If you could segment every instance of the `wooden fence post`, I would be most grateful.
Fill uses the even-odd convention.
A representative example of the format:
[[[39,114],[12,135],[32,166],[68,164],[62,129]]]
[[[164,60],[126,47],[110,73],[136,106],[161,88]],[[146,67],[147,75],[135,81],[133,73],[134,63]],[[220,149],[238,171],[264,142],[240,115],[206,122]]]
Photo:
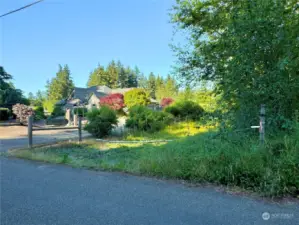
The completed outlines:
[[[78,115],[76,114],[74,114],[73,119],[73,126],[78,126]]]
[[[78,118],[78,130],[79,138],[79,142],[82,142],[82,120],[80,116]]]
[[[259,128],[260,136],[260,143],[263,144],[264,144],[265,140],[265,106],[266,105],[262,104],[260,110],[260,124]]]
[[[27,119],[28,125],[28,147],[31,148],[32,148],[33,140],[32,134],[33,130],[32,131],[33,127],[33,117],[31,114],[30,117],[29,115]]]

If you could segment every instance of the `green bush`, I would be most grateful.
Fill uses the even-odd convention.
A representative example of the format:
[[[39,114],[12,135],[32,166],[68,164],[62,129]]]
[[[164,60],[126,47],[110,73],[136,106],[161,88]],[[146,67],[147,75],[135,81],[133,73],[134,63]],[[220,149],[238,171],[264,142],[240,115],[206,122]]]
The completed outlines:
[[[126,107],[130,108],[137,105],[142,105],[144,106],[149,104],[150,102],[149,97],[144,90],[140,89],[132,89],[124,94],[124,100]]]
[[[35,106],[37,107],[33,107],[34,113],[34,120],[40,120],[45,119],[44,110],[45,109],[41,106]]]
[[[52,116],[57,117],[61,116],[65,116],[65,112],[61,106],[55,105],[54,108],[53,112],[51,114]]]
[[[161,130],[162,129],[172,121],[172,116],[166,112],[156,111],[150,109],[145,106],[133,106],[129,111],[129,117],[126,122],[126,127],[131,128],[137,128],[138,130],[145,131],[152,131],[152,132]]]
[[[64,126],[68,124],[68,120],[66,119],[62,116],[56,117],[51,116],[47,118],[46,123],[48,125],[60,126]]]
[[[56,101],[51,100],[47,100],[43,102],[43,106],[45,111],[47,111],[50,115],[54,110]]]
[[[83,115],[86,116],[88,110],[86,109],[88,108],[74,108],[74,114],[75,114],[79,116],[83,117]]]
[[[116,112],[109,108],[110,107],[103,106],[99,109],[93,109],[89,112],[87,114],[88,123],[85,127],[84,129],[88,131],[91,134],[96,137],[101,138],[109,134],[114,126],[117,125],[117,119]]]
[[[171,105],[165,108],[165,112],[167,112],[171,114],[175,117],[182,119],[197,120],[204,114],[204,111],[202,107],[196,103],[191,101],[182,101]]]
[[[8,108],[0,108],[0,121],[3,120],[8,120],[9,118],[9,114],[10,112]]]

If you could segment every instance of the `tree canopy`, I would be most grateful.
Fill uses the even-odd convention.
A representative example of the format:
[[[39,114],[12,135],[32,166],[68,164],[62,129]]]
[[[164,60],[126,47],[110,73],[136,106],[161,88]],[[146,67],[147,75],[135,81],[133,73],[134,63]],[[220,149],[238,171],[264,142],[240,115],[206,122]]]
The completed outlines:
[[[238,1],[224,0],[177,0],[172,12],[172,21],[181,29],[185,30],[189,33],[190,49],[175,48],[178,58],[179,65],[177,69],[178,75],[189,81],[205,80],[214,81],[216,92],[221,93],[229,111],[234,113],[235,126],[248,127],[257,122],[259,104],[266,104],[267,112],[267,123],[273,127],[284,128],[295,112],[299,107],[299,43],[298,39],[299,27],[299,9],[297,0],[253,0],[249,1],[245,0]]]

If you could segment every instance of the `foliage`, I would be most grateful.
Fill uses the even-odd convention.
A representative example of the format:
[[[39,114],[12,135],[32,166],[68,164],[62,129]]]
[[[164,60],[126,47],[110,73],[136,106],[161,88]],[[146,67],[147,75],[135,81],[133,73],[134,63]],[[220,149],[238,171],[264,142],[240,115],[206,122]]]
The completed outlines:
[[[111,109],[119,111],[120,110],[125,107],[124,102],[124,98],[123,94],[117,93],[113,94],[111,94],[107,96],[103,97],[100,98],[100,105],[105,106],[103,105],[110,107]]]
[[[65,114],[65,112],[61,106],[57,105],[55,105],[53,110],[51,114],[52,116],[56,117],[60,116],[64,116]]]
[[[217,92],[222,94],[222,101],[227,102],[227,111],[234,114],[232,118],[234,127],[247,127],[258,122],[258,112],[261,104],[266,104],[267,116],[266,126],[270,128],[269,130],[284,129],[292,118],[294,111],[299,108],[299,87],[298,64],[299,51],[298,34],[299,30],[298,1],[294,0],[283,0],[279,1],[269,0],[236,1],[222,0],[202,0],[196,1],[178,0],[173,9],[172,20],[178,27],[187,31],[190,35],[190,44],[193,48],[185,49],[175,48],[179,61],[178,74],[190,82],[195,79],[213,81]]]
[[[180,119],[198,120],[202,115],[203,115],[204,111],[202,107],[196,103],[191,101],[179,101],[181,102],[177,102],[165,108],[165,112],[167,112]]]
[[[9,119],[9,109],[7,108],[0,108],[0,121],[7,120]]]
[[[145,175],[176,179],[182,179],[196,183],[208,183],[220,184],[231,187],[237,187],[251,191],[257,192],[264,196],[272,197],[283,196],[289,196],[298,197],[299,183],[298,176],[299,178],[299,136],[287,135],[283,137],[276,137],[267,141],[265,146],[259,145],[258,138],[254,135],[244,135],[230,133],[226,135],[218,135],[214,132],[208,132],[206,133],[170,142],[166,144],[148,144],[136,146],[123,144],[119,146],[108,144],[104,146],[97,142],[85,143],[80,145],[73,143],[64,143],[59,146],[54,146],[36,149],[23,149],[9,152],[10,155],[17,157],[57,163],[61,163],[65,157],[65,153],[69,156],[65,163],[77,167],[96,169],[103,169],[128,172],[135,174]],[[99,151],[107,148],[110,151]]]
[[[56,77],[51,80],[47,85],[48,100],[53,101],[57,101],[68,98],[73,90],[74,86],[71,76],[71,74],[68,65],[63,66],[59,65],[59,69],[56,75]]]
[[[158,131],[162,129],[172,121],[172,116],[169,114],[164,112],[156,111],[150,109],[145,106],[138,105],[131,108],[130,107],[129,113],[129,117],[126,122],[126,127],[133,128],[144,131],[152,131],[150,132]]]
[[[68,120],[65,117],[61,116],[56,117],[52,116],[51,116],[47,118],[46,123],[48,125],[60,126],[64,126],[68,124]]]
[[[150,94],[150,97],[154,99],[156,98],[156,79],[155,75],[151,72],[149,75],[148,81],[147,88]]]
[[[137,80],[140,72],[136,66],[135,70],[134,70],[129,67],[124,67],[119,60],[116,64],[114,60],[113,59],[108,65],[106,68],[102,66],[99,64],[97,68],[90,74],[87,84],[88,87],[101,85],[105,85],[111,88],[124,88],[137,87]]]
[[[41,106],[35,106],[34,108],[33,106],[34,114],[34,119],[36,120],[40,120],[45,119],[44,110],[45,109]]]
[[[176,97],[178,94],[178,85],[175,79],[169,75],[168,75],[166,79],[165,80],[161,78],[157,77],[156,82],[156,94],[155,92],[156,99],[160,100],[166,97],[173,96],[171,97]]]
[[[28,100],[24,97],[22,92],[20,89],[16,89],[14,85],[10,82],[12,78],[12,76],[7,73],[1,65],[0,67],[0,106],[2,106],[7,107],[11,109],[12,105],[16,104],[17,103],[26,104],[28,105],[29,104]]]
[[[117,119],[115,111],[105,106],[103,106],[99,109],[93,109],[89,112],[87,114],[88,123],[85,127],[84,129],[86,130],[94,136],[100,138],[101,138],[109,134],[114,126],[117,125]]]
[[[43,106],[44,110],[45,110],[49,113],[51,114],[54,110],[56,102],[58,101],[55,100],[47,100],[43,102]]]
[[[27,118],[31,115],[34,115],[34,112],[32,108],[26,105],[22,104],[18,104],[20,103],[17,104],[12,107],[13,112],[16,116],[20,123],[23,124],[27,122]]]
[[[169,97],[166,97],[162,99],[160,104],[163,108],[168,106],[174,102],[173,98]]]
[[[150,102],[149,98],[145,91],[141,89],[136,88],[129,91],[124,94],[124,99],[125,105],[129,108],[130,108],[137,105],[148,105]]]
[[[79,115],[77,116],[81,116],[81,117],[86,115],[88,110],[86,109],[88,108],[83,107],[85,108],[74,108],[74,114]]]
[[[35,96],[32,92],[29,92],[28,97],[28,99],[30,103],[30,105],[35,106],[43,107],[44,100],[45,101],[46,101],[46,97],[45,93],[41,92],[43,91],[38,90]]]

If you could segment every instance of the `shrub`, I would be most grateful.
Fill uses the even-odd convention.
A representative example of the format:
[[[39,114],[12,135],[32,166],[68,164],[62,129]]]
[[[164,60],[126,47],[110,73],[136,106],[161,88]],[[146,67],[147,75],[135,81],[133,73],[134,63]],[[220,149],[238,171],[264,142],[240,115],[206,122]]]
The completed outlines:
[[[65,114],[65,112],[61,106],[57,105],[56,106],[55,104],[54,109],[51,114],[54,118],[55,117],[64,116]]]
[[[8,108],[0,108],[0,121],[3,120],[8,120],[9,118],[9,112],[10,112]]]
[[[85,108],[74,108],[74,114],[82,117],[87,115],[87,110],[88,112],[87,108],[83,107]]]
[[[45,110],[49,113],[51,114],[54,110],[56,101],[50,100],[46,100],[48,101],[44,101],[43,104],[44,110]]]
[[[137,128],[138,130],[147,131],[158,131],[162,129],[171,122],[172,118],[173,117],[169,114],[164,112],[156,111],[150,109],[145,106],[133,106],[129,111],[129,117],[126,122],[126,127],[131,128]]]
[[[116,94],[111,94],[107,96],[100,98],[100,105],[105,106],[107,106],[114,110],[116,110],[118,111],[125,107],[124,101],[124,97],[123,95],[119,93],[114,93]]]
[[[146,93],[146,92],[141,89],[133,89],[125,93],[124,98],[125,105],[129,108],[130,108],[137,105],[142,105],[144,106],[149,104],[150,102],[149,97]]]
[[[63,126],[68,124],[68,120],[63,117],[64,116],[54,117],[50,116],[46,121],[46,124],[49,125],[59,126]]]
[[[109,134],[114,126],[117,125],[117,119],[115,111],[114,111],[108,107],[104,106],[99,109],[93,109],[89,112],[87,114],[88,123],[85,127],[84,129],[86,130],[94,136],[100,138],[105,136]]]
[[[12,107],[13,113],[14,113],[21,124],[26,123],[27,121],[28,116],[33,115],[34,115],[34,113],[33,109],[26,105],[20,104],[19,103],[17,104]]]
[[[41,106],[37,106],[33,108],[34,112],[34,119],[37,120],[41,120],[45,118],[44,112],[44,108]]]
[[[165,112],[167,112],[178,118],[183,119],[198,120],[204,113],[204,112],[203,108],[194,102],[190,101],[181,101],[183,102],[178,102],[165,108]]]
[[[163,98],[160,103],[161,107],[163,107],[163,108],[168,106],[174,102],[174,100],[172,98],[168,97],[164,98]]]

